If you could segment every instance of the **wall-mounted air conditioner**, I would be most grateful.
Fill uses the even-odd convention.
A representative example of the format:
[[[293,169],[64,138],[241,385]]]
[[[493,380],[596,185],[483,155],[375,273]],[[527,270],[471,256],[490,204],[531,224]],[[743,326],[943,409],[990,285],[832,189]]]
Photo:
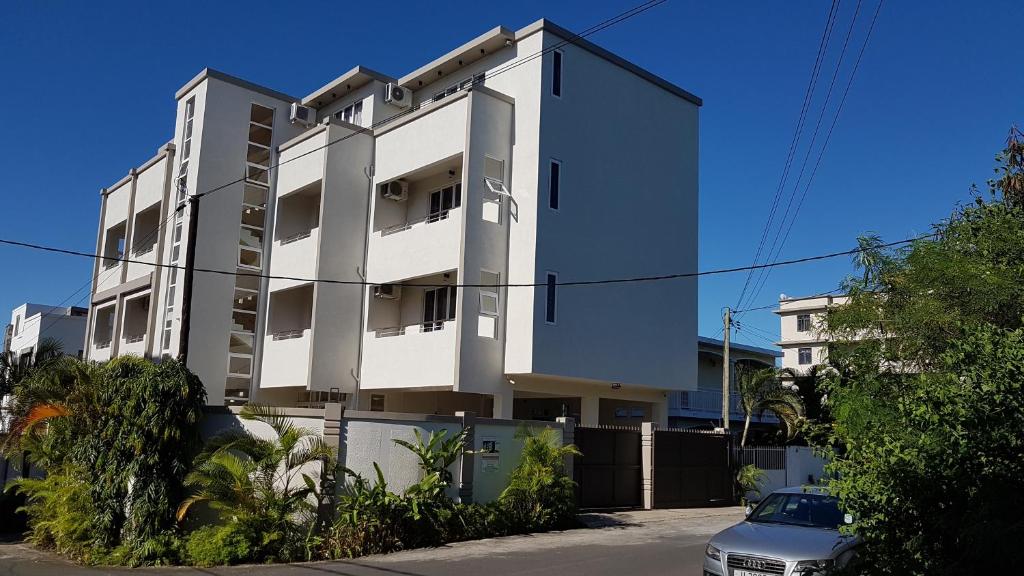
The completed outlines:
[[[308,127],[314,125],[316,122],[316,110],[311,107],[304,106],[298,103],[292,103],[290,109],[289,120],[293,123],[299,124]]]
[[[412,91],[395,83],[388,83],[386,86],[384,101],[395,106],[403,108],[411,106],[412,102]]]
[[[401,295],[401,286],[392,284],[384,284],[380,285],[374,286],[374,297],[381,299],[398,299]]]
[[[383,198],[399,202],[405,201],[408,197],[408,190],[409,186],[407,181],[402,180],[395,180],[381,184],[380,191],[382,198]]]

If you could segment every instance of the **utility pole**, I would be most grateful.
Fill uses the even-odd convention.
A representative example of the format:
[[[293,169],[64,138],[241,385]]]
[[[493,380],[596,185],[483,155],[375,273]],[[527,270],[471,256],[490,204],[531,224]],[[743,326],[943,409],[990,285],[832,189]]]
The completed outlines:
[[[194,193],[188,197],[189,219],[186,249],[185,266],[183,277],[183,300],[181,314],[181,322],[178,359],[183,365],[188,366],[187,358],[190,338],[191,311],[196,250],[196,240],[198,229],[199,203],[200,196]],[[179,210],[184,208],[184,204],[178,206]]]
[[[727,432],[729,429],[730,388],[730,345],[731,319],[731,310],[727,306],[724,311],[724,328],[723,367],[722,390],[722,426]]]

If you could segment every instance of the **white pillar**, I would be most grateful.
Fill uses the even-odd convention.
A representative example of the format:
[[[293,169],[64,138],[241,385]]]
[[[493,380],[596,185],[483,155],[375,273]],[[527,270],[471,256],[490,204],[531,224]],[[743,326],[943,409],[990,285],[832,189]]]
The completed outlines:
[[[580,424],[584,426],[595,426],[599,424],[599,414],[600,398],[596,395],[585,395],[581,397],[581,420]]]

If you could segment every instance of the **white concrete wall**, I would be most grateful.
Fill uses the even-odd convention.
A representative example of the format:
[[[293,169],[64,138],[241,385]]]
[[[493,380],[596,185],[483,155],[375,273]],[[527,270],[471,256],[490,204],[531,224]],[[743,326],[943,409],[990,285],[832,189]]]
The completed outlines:
[[[54,314],[48,314],[53,307],[33,304],[25,304],[13,310],[11,316],[11,325],[20,324],[19,334],[11,336],[10,348],[16,355],[30,350],[35,352],[41,339],[50,338],[59,342],[64,354],[75,356],[82,350],[86,332],[87,320],[86,316],[68,316],[61,314],[66,308],[56,310]]]
[[[539,158],[536,255],[530,282],[544,282],[547,271],[557,272],[560,281],[692,272],[697,270],[698,214],[698,107],[632,73],[574,45],[564,46],[562,98],[552,97],[549,91],[551,56],[544,56]],[[546,324],[544,289],[536,290],[532,314],[532,341],[520,330],[508,345],[533,347],[532,364],[517,362],[510,370],[576,377],[664,389],[696,388],[696,278],[667,281],[558,289],[556,325]],[[548,160],[561,160],[560,208],[556,212],[548,207]],[[560,39],[545,33],[545,42],[551,45]]]
[[[394,388],[450,388],[454,386],[456,374],[456,321],[446,322],[443,329],[430,332],[421,332],[418,324],[409,326],[403,335],[384,337],[377,337],[373,331],[367,331],[364,335],[364,346],[361,383],[362,389],[367,390]]]
[[[549,423],[534,423],[527,425],[518,421],[505,420],[498,422],[479,421],[475,427],[473,450],[477,452],[474,457],[473,500],[477,502],[490,502],[496,500],[508,484],[509,476],[520,461],[524,439],[517,436],[523,428],[536,432],[546,427],[557,429],[556,440],[561,447],[562,429],[561,424]],[[484,440],[494,440],[498,442],[498,452],[494,454],[482,454]]]
[[[826,460],[814,454],[812,448],[797,446],[787,446],[786,451],[786,468],[782,470],[765,470],[766,476],[765,481],[760,484],[761,497],[765,497],[772,492],[781,488],[808,485],[811,477],[814,483],[820,483],[825,473]]]

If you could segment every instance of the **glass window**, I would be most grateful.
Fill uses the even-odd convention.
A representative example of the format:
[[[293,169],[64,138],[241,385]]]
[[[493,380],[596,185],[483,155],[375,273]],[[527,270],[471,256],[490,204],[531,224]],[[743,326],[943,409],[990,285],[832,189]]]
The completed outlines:
[[[810,330],[810,314],[801,314],[797,316],[797,332],[806,332]]]
[[[428,332],[442,329],[445,321],[455,319],[456,301],[456,291],[454,287],[445,286],[424,291],[423,331]]]
[[[808,365],[812,363],[812,352],[810,347],[804,347],[798,349],[798,363],[801,365]]]
[[[265,209],[260,207],[250,206],[244,206],[242,210],[241,223],[248,226],[252,226],[260,228],[264,228],[265,216]]]
[[[550,162],[549,179],[549,206],[551,209],[558,210],[560,203],[560,162],[552,159]]]
[[[272,133],[271,129],[255,124],[250,124],[248,141],[252,142],[268,148],[271,146],[272,137]]]
[[[253,349],[254,337],[252,334],[232,333],[229,340],[229,352],[236,354],[253,354]]]
[[[556,309],[557,287],[557,275],[554,273],[548,273],[546,283],[546,322],[553,324],[556,322]]]
[[[232,325],[231,330],[234,332],[246,332],[251,333],[255,332],[256,314],[254,313],[235,310],[232,313]]]
[[[499,274],[482,270],[480,276],[479,301],[479,313],[483,315],[492,316],[498,316],[499,312],[499,308],[498,284],[500,284],[500,276]]]
[[[252,312],[256,312],[258,301],[257,297],[258,293],[235,290],[234,296],[232,302],[232,309]]]
[[[228,373],[234,375],[242,375],[247,376],[251,375],[252,365],[252,358],[249,356],[237,356],[233,355],[229,357]]]
[[[244,190],[243,203],[248,204],[253,206],[266,207],[267,189],[259,186],[247,184]]]
[[[562,77],[563,53],[557,50],[552,53],[553,57],[553,65],[551,90],[552,96],[561,97],[562,93]]]
[[[238,265],[243,267],[252,268],[261,268],[261,253],[260,251],[243,248],[239,248],[239,254]]]
[[[250,121],[268,126],[272,126],[273,124],[274,109],[256,104],[251,104],[251,112]]]

